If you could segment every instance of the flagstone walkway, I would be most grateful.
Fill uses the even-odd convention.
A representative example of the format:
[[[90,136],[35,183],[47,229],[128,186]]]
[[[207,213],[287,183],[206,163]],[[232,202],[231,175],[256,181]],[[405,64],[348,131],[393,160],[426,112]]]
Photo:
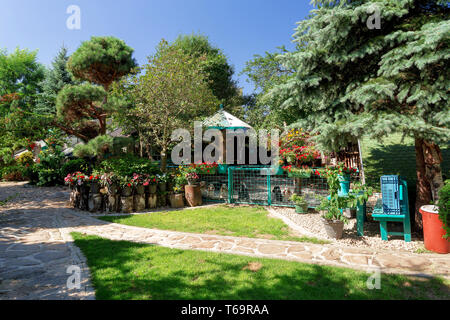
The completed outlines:
[[[210,251],[258,257],[283,259],[316,264],[338,266],[368,271],[378,268],[383,272],[427,276],[436,274],[450,279],[450,255],[420,254],[348,247],[331,244],[327,245],[223,236],[196,234],[148,229],[115,224],[101,221],[83,212],[67,208],[68,192],[61,188],[25,188],[22,184],[12,183],[8,184],[0,183],[0,201],[10,196],[17,196],[0,209],[0,299],[93,299],[95,295],[89,279],[89,272],[82,254],[72,243],[71,232],[78,232],[114,240],[123,240],[175,248]],[[69,276],[67,268],[73,265],[80,267],[81,275],[81,289],[68,289],[66,284]]]

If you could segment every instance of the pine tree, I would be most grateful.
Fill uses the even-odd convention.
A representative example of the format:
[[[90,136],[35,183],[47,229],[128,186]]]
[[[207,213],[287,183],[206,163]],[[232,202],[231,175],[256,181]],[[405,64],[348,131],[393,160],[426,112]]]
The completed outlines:
[[[97,136],[106,134],[107,119],[111,114],[108,104],[108,97],[112,84],[130,73],[137,65],[136,60],[132,57],[134,50],[123,41],[113,37],[93,37],[88,41],[83,42],[67,61],[67,70],[73,75],[74,79],[84,83],[80,84],[67,84],[60,90],[56,99],[56,120],[52,123],[58,128],[87,142]]]
[[[56,115],[56,98],[60,90],[67,84],[75,84],[70,73],[66,67],[69,58],[67,48],[63,46],[53,61],[51,69],[47,70],[45,78],[40,84],[42,92],[39,94],[35,112],[42,115]]]
[[[403,0],[327,1],[316,0],[317,7],[308,19],[300,22],[293,39],[299,46],[297,51],[278,57],[285,67],[296,69],[295,76],[271,90],[265,98],[280,109],[295,108],[299,117],[298,124],[319,134],[316,141],[324,148],[335,150],[365,135],[375,138],[379,138],[398,131],[416,140],[417,183],[417,196],[416,208],[437,198],[437,192],[443,185],[441,168],[442,154],[439,145],[448,144],[450,136],[450,111],[448,107],[450,82],[449,71],[449,35],[450,31],[449,8],[447,1],[437,0]],[[374,27],[372,23],[379,15],[381,28]]]

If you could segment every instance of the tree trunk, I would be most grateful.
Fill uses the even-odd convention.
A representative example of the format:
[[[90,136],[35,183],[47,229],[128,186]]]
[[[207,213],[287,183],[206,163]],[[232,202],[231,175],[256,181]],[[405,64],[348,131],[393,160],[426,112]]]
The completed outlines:
[[[106,123],[107,121],[106,116],[101,116],[99,120],[100,130],[100,135],[106,135],[107,128]]]
[[[443,159],[441,150],[438,145],[432,142],[424,141],[423,146],[423,151],[425,163],[426,175],[428,181],[430,185],[432,198],[433,202],[439,201],[439,191],[444,185],[441,166]]]
[[[89,137],[86,136],[70,128],[64,126],[55,121],[52,121],[52,125],[56,126],[57,127],[65,132],[69,135],[72,135],[80,139],[84,142],[86,143],[90,140]]]
[[[166,172],[167,166],[167,149],[168,148],[164,147],[161,153],[161,170],[162,172]]]
[[[424,205],[428,205],[433,201],[438,201],[438,193],[444,184],[442,174],[441,163],[443,162],[442,153],[438,145],[434,144],[434,143],[417,138],[415,141],[416,159],[417,185],[415,209],[415,222],[417,230],[422,230],[423,226],[421,216],[418,209]]]
[[[431,192],[431,187],[426,176],[425,160],[423,152],[423,139],[416,138],[415,141],[416,163],[417,182],[416,189],[415,215],[415,226],[418,231],[421,231],[423,228],[423,224],[421,216],[419,209],[424,205],[428,205],[432,199]]]
[[[140,132],[138,133],[139,137],[139,153],[141,158],[143,158],[144,154],[144,150],[143,150],[144,148],[143,143],[144,145],[143,138]]]

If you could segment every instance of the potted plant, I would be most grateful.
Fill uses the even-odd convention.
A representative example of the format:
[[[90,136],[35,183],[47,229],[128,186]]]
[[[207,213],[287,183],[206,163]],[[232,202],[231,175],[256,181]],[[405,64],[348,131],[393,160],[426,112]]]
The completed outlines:
[[[351,180],[351,176],[357,172],[357,169],[355,168],[348,167],[343,164],[339,164],[336,168],[336,169],[338,173],[338,178],[340,186],[339,196],[347,196],[349,193]]]
[[[170,204],[172,208],[183,208],[184,206],[184,197],[183,193],[184,189],[183,186],[180,186],[178,185],[173,188],[173,193],[170,194],[169,197]]]
[[[196,172],[190,172],[186,174],[186,178],[190,186],[193,186],[198,184],[200,178]]]
[[[348,222],[347,218],[341,213],[341,208],[347,206],[341,202],[346,199],[339,197],[336,195],[328,198],[323,199],[320,205],[317,209],[323,212],[322,219],[327,235],[331,238],[337,239],[341,239],[343,235],[344,224]]]
[[[116,174],[112,173],[106,173],[101,176],[100,181],[102,185],[102,186],[106,187],[109,195],[114,196],[118,193],[120,179]]]
[[[202,204],[202,199],[201,188],[198,183],[200,178],[197,173],[190,168],[186,168],[188,169],[184,171],[184,176],[188,184],[189,185],[185,185],[185,194],[186,200],[189,205],[189,206],[194,207],[198,206]]]
[[[86,180],[90,183],[90,186],[92,194],[98,194],[100,191],[101,183],[100,185],[100,180],[101,180],[99,175],[93,174],[95,175],[88,176],[90,177]]]
[[[143,195],[145,192],[145,187],[144,185],[145,181],[145,177],[142,175],[140,175],[135,173],[133,174],[132,183],[133,185],[137,195]]]
[[[146,175],[143,184],[145,188],[147,188],[149,194],[156,194],[157,190],[157,177],[155,176],[150,175]]]
[[[156,178],[158,182],[158,188],[160,192],[166,192],[167,190],[168,175],[164,173],[165,174],[157,175]]]
[[[203,162],[205,163],[197,164],[193,164],[191,165],[195,170],[197,174],[208,175],[212,175],[217,173],[218,165],[218,164],[214,162],[215,163]]]
[[[121,195],[124,197],[128,197],[132,196],[133,190],[133,179],[127,176],[122,176],[124,177],[120,177],[120,181]]]
[[[450,216],[450,180],[446,180],[444,187],[439,191],[439,199],[437,205],[431,205],[420,207],[420,213],[422,214],[423,222],[424,242],[426,250],[427,249],[434,252],[444,254],[450,253],[450,240],[449,242],[450,230],[449,224]]]
[[[307,213],[308,211],[308,204],[305,198],[302,196],[295,194],[293,196],[292,194],[291,201],[295,202],[294,203],[296,208],[296,213],[301,214]]]
[[[80,209],[83,210],[88,211],[89,209],[89,201],[90,184],[86,182],[86,176],[85,174],[81,172],[77,172],[76,174],[75,172],[74,178],[76,182],[76,187],[78,192],[79,192],[81,199],[79,206]]]

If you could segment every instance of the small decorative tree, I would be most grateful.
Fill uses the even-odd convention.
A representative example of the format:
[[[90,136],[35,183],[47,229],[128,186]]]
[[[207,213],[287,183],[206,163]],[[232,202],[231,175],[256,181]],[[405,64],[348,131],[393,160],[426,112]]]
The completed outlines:
[[[118,39],[113,37],[92,37],[90,41],[83,42],[81,46],[73,54],[69,59],[67,65],[68,69],[76,79],[89,82],[78,85],[67,85],[58,93],[57,102],[58,115],[67,123],[72,125],[69,127],[59,125],[60,128],[69,134],[77,136],[86,142],[97,136],[106,134],[106,121],[110,111],[107,104],[110,88],[113,83],[131,72],[137,65],[135,59],[132,57],[133,49],[126,45],[124,41]],[[80,131],[86,132],[86,126],[91,128],[89,135]]]

